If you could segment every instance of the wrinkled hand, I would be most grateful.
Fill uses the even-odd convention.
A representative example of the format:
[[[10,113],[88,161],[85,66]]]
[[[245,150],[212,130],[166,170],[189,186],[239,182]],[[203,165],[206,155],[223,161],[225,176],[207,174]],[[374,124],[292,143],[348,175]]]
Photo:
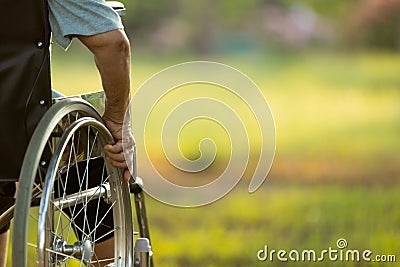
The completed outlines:
[[[106,158],[114,167],[123,169],[123,176],[125,181],[129,181],[131,174],[128,168],[128,165],[132,166],[133,153],[135,142],[129,125],[125,126],[121,123],[118,123],[111,120],[104,116],[103,119],[107,128],[111,133],[114,138],[115,142],[114,144],[108,144],[103,147],[106,153]],[[124,155],[126,154],[130,156],[127,160]],[[125,154],[124,153],[124,146],[125,148]]]

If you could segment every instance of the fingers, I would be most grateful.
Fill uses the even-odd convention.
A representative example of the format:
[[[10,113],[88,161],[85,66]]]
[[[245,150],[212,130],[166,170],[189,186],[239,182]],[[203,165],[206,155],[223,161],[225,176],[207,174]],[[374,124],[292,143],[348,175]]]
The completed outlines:
[[[106,145],[104,148],[104,149],[106,153],[107,159],[114,167],[121,168],[127,168],[127,164],[125,160],[124,154],[122,148],[123,147],[118,144],[114,144],[116,145]]]
[[[127,169],[125,169],[123,175],[125,181],[129,181],[131,177],[131,174],[129,170]]]
[[[131,174],[128,168],[127,162],[125,159],[124,153],[123,152],[123,148],[121,143],[120,141],[113,145],[106,145],[104,148],[105,151],[107,156],[107,159],[114,167],[124,169],[123,177],[125,181],[129,181]]]
[[[117,142],[113,145],[109,144],[104,146],[104,149],[106,153],[107,159],[114,167],[124,169],[123,177],[125,181],[129,181],[131,174],[128,168],[128,165],[132,166],[132,159],[134,151],[135,141],[129,126],[125,131],[122,123],[117,123],[113,121],[108,119],[106,115],[103,118],[105,122],[107,127],[110,131],[112,135]],[[126,160],[125,158],[125,154],[130,155]],[[124,152],[124,148],[129,150]]]
[[[124,162],[120,162],[112,160],[108,158],[107,159],[114,167],[122,169],[128,168],[126,163]]]
[[[123,148],[122,143],[123,142],[119,141],[113,145],[109,144],[105,145],[104,149],[105,149],[107,153],[113,154],[117,154],[121,152],[123,152]]]
[[[127,164],[125,160],[122,152],[119,154],[107,154],[107,159],[113,166],[117,168],[124,169],[123,173],[123,177],[125,181],[129,181],[131,176],[131,174],[128,168]],[[113,156],[114,158],[113,160],[109,155]],[[117,158],[117,160],[114,159]],[[122,160],[121,158],[122,156]]]
[[[108,159],[116,162],[121,162],[119,163],[125,162],[125,157],[123,152],[121,151],[122,152],[113,153],[109,151],[108,152],[105,148],[106,154]]]

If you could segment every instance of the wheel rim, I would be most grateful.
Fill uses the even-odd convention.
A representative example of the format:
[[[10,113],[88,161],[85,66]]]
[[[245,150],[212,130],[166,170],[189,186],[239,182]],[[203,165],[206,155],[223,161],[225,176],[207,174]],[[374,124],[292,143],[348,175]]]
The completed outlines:
[[[89,116],[95,118],[96,123],[105,129],[101,124],[97,122],[101,120],[100,116],[84,101],[75,99],[68,99],[54,105],[44,116],[38,126],[32,138],[25,156],[24,162],[21,171],[21,177],[25,177],[20,182],[17,194],[13,239],[13,266],[27,266],[27,247],[36,247],[36,244],[29,244],[27,241],[29,217],[33,217],[33,221],[38,220],[37,216],[28,215],[32,193],[31,189],[34,184],[39,189],[37,194],[41,194],[41,189],[39,185],[34,183],[36,172],[39,168],[41,155],[38,151],[44,151],[45,147],[48,143],[47,139],[51,136],[53,130],[61,120],[69,114],[68,117],[74,117],[73,121],[82,116]],[[133,250],[132,240],[130,241],[129,234],[133,231],[131,210],[130,209],[121,213],[120,218],[129,218],[127,221],[127,227],[125,235],[128,234],[125,244],[124,254],[120,259],[126,258],[124,264],[116,266],[129,266],[132,257],[129,252]],[[128,189],[124,185],[121,190],[123,195],[124,203],[130,204]],[[43,266],[52,266],[50,261],[46,260]],[[41,177],[43,182],[44,177]]]
[[[104,236],[114,232],[116,257],[112,261],[118,266],[125,266],[127,256],[124,252],[126,240],[126,225],[124,212],[127,208],[123,202],[123,196],[121,178],[119,171],[108,164],[104,164],[101,181],[97,187],[88,187],[90,172],[89,162],[90,158],[97,157],[93,151],[97,148],[102,147],[112,138],[104,126],[94,119],[83,118],[74,122],[63,135],[56,149],[53,157],[49,165],[49,171],[47,172],[41,201],[38,228],[38,256],[39,266],[44,266],[48,263],[58,265],[64,264],[69,260],[75,260],[88,265],[91,259],[100,260],[94,252],[95,243]],[[89,227],[89,223],[83,222],[83,226],[77,226],[72,220],[82,213],[87,213],[88,204],[92,201],[97,202],[97,208],[100,204],[101,197],[105,198],[111,203],[105,214],[112,212],[114,220],[114,227],[108,232],[96,237],[96,228]],[[74,193],[71,197],[72,201],[68,199],[68,180],[60,176],[72,177],[78,160],[87,166],[84,171],[79,170],[80,180],[79,191]],[[85,158],[76,159],[81,156],[79,146],[81,133],[80,129],[87,129],[87,136],[94,136],[92,141],[88,138],[84,154]],[[72,244],[69,238],[72,227],[83,233],[82,237]],[[62,193],[58,192],[58,199],[55,198],[54,185],[55,181],[61,182]],[[94,227],[102,222],[103,218],[96,212]],[[72,218],[68,218],[64,211],[67,205]],[[69,145],[68,159],[62,160]],[[63,225],[64,219],[68,219],[67,224]],[[103,181],[105,170],[108,174]],[[83,206],[77,209],[78,204]],[[71,174],[67,173],[71,170]]]

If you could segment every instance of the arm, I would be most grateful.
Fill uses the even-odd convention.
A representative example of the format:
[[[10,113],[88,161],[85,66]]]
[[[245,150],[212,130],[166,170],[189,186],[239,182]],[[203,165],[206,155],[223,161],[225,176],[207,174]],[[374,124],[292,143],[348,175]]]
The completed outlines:
[[[105,112],[103,118],[107,127],[112,134],[116,142],[115,144],[105,146],[105,150],[109,159],[113,166],[124,169],[124,177],[126,181],[131,177],[124,157],[122,143],[122,128],[125,113],[129,105],[130,81],[130,47],[129,42],[123,30],[115,30],[91,36],[85,36],[79,35],[77,36],[84,45],[93,53],[95,61],[101,77],[103,88],[105,92],[106,98]],[[133,142],[133,137],[131,137],[129,141]]]
[[[77,36],[89,49],[94,55],[95,61],[101,77],[103,87],[106,97],[106,107],[104,117],[107,120],[117,123],[122,123],[127,108],[129,104],[130,80],[130,47],[129,42],[125,34],[122,30],[114,30],[111,31],[91,36]]]

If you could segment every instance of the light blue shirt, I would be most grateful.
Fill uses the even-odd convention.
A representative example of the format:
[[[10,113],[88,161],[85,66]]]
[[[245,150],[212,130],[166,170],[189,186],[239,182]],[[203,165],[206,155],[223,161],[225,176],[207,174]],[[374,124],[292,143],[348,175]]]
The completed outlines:
[[[71,42],[74,35],[82,35],[89,36],[117,29],[122,29],[123,27],[121,20],[118,14],[102,0],[48,0],[49,10],[49,18],[53,39],[66,50],[71,43]]]

